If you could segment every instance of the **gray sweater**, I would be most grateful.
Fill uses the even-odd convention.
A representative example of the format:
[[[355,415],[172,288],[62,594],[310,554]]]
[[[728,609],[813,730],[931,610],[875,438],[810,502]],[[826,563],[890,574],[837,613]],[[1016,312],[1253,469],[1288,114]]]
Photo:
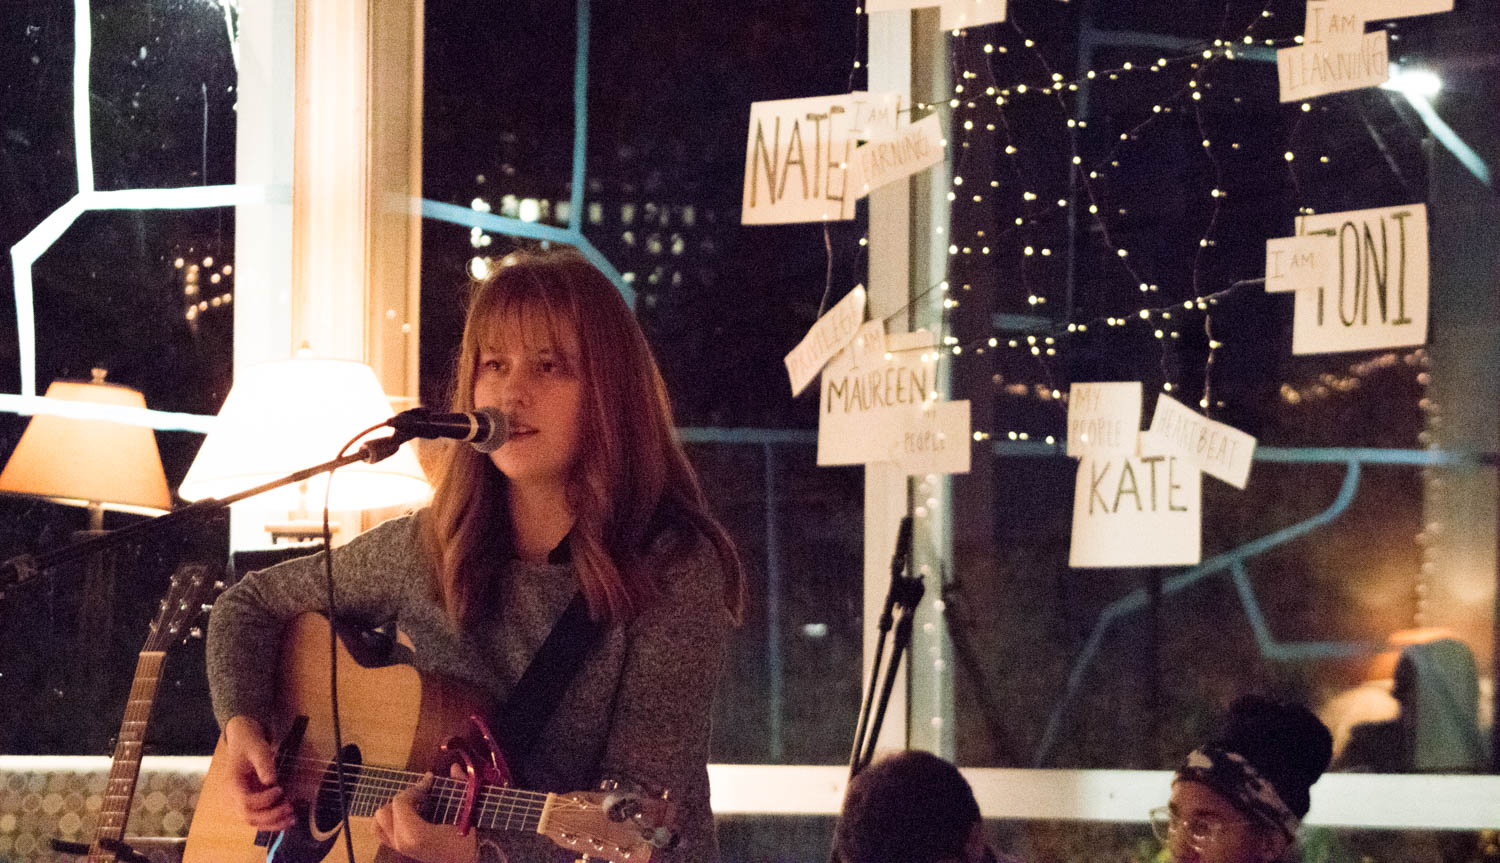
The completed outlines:
[[[651,788],[671,789],[681,843],[674,851],[653,854],[653,861],[717,861],[707,775],[711,702],[722,669],[724,649],[731,623],[724,601],[724,574],[707,539],[676,545],[663,538],[653,544],[649,558],[659,591],[656,601],[627,625],[609,627],[590,651],[529,755],[517,768],[535,790],[562,792],[595,789],[602,778],[624,778]],[[429,569],[420,548],[415,515],[382,523],[333,552],[339,618],[374,625],[393,620],[412,641],[416,668],[470,683],[494,704],[501,704],[579,587],[572,566],[511,561],[501,567],[494,611],[469,633],[458,633],[431,592]],[[326,609],[323,557],[315,554],[251,574],[223,593],[214,606],[208,629],[207,664],[215,714],[221,724],[237,714],[269,717],[274,699],[277,650],[285,623],[303,612]],[[575,859],[543,836],[508,833],[496,836],[512,863]]]

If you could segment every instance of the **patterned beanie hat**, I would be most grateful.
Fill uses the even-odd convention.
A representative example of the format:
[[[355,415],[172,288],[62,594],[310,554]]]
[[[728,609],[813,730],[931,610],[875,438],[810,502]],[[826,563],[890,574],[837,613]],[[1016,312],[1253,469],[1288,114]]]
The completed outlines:
[[[1227,727],[1220,739],[1192,751],[1178,770],[1174,781],[1198,781],[1222,796],[1251,819],[1281,832],[1291,840],[1310,806],[1309,788],[1327,768],[1332,756],[1332,736],[1324,724],[1304,706],[1247,695],[1232,704]]]

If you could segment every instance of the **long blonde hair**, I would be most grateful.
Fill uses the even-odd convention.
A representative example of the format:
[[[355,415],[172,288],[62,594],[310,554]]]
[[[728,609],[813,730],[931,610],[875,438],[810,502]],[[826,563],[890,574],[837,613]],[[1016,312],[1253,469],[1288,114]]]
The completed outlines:
[[[553,332],[553,345],[567,343],[556,335],[569,327],[578,343],[577,371],[582,387],[579,438],[583,445],[565,480],[567,500],[576,518],[568,539],[571,557],[592,616],[601,621],[629,621],[655,594],[650,574],[639,563],[648,546],[665,530],[700,534],[711,543],[725,572],[725,606],[737,623],[743,607],[744,573],[733,543],[709,511],[694,470],[676,438],[672,413],[664,382],[640,326],[614,285],[578,252],[566,247],[511,253],[488,278],[474,285],[454,372],[452,409],[474,410],[474,383],[481,343],[494,324],[539,314]],[[434,498],[422,521],[422,533],[435,578],[435,590],[453,621],[461,627],[473,621],[484,601],[493,564],[508,559],[513,551],[504,476],[487,457],[466,446],[449,446],[439,469]]]

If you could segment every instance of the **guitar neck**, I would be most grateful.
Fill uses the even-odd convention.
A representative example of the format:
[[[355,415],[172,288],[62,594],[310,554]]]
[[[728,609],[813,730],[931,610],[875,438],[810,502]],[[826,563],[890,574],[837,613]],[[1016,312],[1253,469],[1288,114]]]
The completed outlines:
[[[470,820],[473,826],[483,830],[538,832],[544,811],[554,795],[495,786],[484,786],[476,796]],[[419,778],[410,772],[368,766],[352,767],[348,769],[359,774],[351,784],[350,816],[368,817]],[[425,819],[434,824],[456,824],[461,814],[466,784],[457,780],[437,777],[428,793],[422,814]]]
[[[139,771],[142,747],[165,656],[164,651],[144,651],[139,654],[137,666],[125,712],[118,734],[110,771],[101,806],[96,839],[91,845],[87,863],[114,863],[116,855],[100,848],[98,839],[122,841]]]

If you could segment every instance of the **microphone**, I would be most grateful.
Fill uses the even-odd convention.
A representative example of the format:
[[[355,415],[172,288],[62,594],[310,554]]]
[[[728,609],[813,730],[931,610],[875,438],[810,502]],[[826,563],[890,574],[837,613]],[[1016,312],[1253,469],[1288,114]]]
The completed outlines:
[[[411,437],[429,439],[439,438],[454,439],[468,443],[481,453],[491,453],[505,443],[509,435],[509,425],[505,415],[493,407],[480,407],[470,412],[446,413],[434,413],[425,408],[415,408],[393,416],[385,425]]]

